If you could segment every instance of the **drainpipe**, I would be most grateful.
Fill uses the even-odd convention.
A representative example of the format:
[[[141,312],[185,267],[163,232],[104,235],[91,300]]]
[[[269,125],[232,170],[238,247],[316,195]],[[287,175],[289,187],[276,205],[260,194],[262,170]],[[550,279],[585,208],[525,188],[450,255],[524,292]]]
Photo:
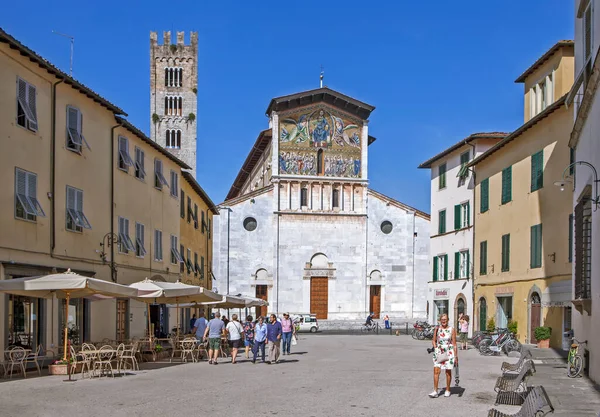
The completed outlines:
[[[115,161],[114,152],[114,130],[122,125],[119,123],[111,128],[110,139],[110,181],[111,185],[110,208],[110,222],[111,244],[110,243],[111,251],[111,258],[110,265],[111,275],[111,279],[113,282],[117,282],[117,276],[115,264],[114,260],[115,256],[114,249],[115,244],[112,240],[112,236],[114,236],[114,159]]]
[[[56,184],[56,106],[56,86],[64,81],[62,80],[52,84],[52,97],[51,120],[51,194],[51,247],[50,254],[53,258],[56,242],[56,206],[55,202]]]
[[[475,223],[476,201],[475,185],[476,183],[476,174],[475,169],[472,167],[468,169],[470,170],[473,176],[473,182],[474,186],[473,191],[473,207],[471,211],[473,214],[472,244],[472,264],[474,265],[476,245],[475,242]],[[475,315],[475,271],[473,267],[472,280],[472,297],[471,299],[473,312],[471,316]],[[476,148],[474,144],[468,143],[465,139],[465,143],[469,145],[473,150],[473,159],[475,156]],[[473,328],[473,320],[470,320],[471,332]]]
[[[411,319],[415,318],[414,317],[414,303],[415,283],[415,253],[416,235],[415,237],[416,231],[416,212],[413,212],[413,228],[412,261],[412,286],[411,309]]]

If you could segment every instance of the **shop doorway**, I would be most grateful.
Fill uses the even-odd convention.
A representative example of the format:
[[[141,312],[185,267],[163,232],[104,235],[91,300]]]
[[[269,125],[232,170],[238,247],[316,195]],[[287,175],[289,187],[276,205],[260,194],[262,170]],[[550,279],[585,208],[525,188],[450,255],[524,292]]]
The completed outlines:
[[[539,294],[536,292],[532,292],[530,300],[530,319],[529,342],[536,345],[537,341],[535,338],[535,329],[541,325],[541,300]]]
[[[498,296],[497,299],[497,303],[496,326],[499,328],[507,328],[508,322],[512,320],[512,306],[513,296]]]
[[[310,314],[316,314],[317,319],[327,319],[328,315],[328,277],[311,277],[310,294]]]
[[[370,310],[373,314],[375,319],[380,319],[381,301],[381,285],[370,285]]]
[[[256,285],[256,289],[255,296],[256,298],[264,300],[264,301],[268,301],[268,286],[266,285]],[[256,307],[256,317],[260,317],[261,316],[265,317],[266,316],[268,311],[267,312],[268,307],[266,306],[258,306],[260,307]]]
[[[481,297],[479,300],[479,331],[485,331],[487,328],[487,303],[485,298]]]
[[[42,313],[44,310],[44,300],[35,298],[13,295],[8,295],[8,346],[17,346],[34,351],[37,345],[42,344],[43,340],[42,335],[43,335],[42,326],[43,320]]]
[[[466,302],[464,296],[460,293],[456,300],[454,308],[454,313],[455,329],[456,329],[458,333],[460,330],[460,326],[458,322],[461,313],[462,315],[466,314]]]
[[[116,338],[118,342],[122,342],[127,339],[128,308],[128,304],[129,300],[121,299],[117,299],[117,313],[116,334]]]
[[[155,304],[150,306],[150,320],[152,328],[151,330],[155,337],[160,338],[164,338],[168,337],[169,330],[168,323],[168,310],[165,304]]]
[[[434,317],[435,323],[433,324],[439,324],[440,316],[444,314],[448,314],[449,310],[449,300],[435,300],[434,303]]]

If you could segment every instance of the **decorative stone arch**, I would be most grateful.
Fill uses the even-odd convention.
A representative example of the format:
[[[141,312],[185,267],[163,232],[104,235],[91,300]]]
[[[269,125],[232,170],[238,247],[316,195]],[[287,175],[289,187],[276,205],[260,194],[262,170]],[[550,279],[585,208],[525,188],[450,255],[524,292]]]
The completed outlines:
[[[535,284],[533,284],[528,293],[527,302],[527,321],[526,326],[522,327],[518,324],[519,328],[523,329],[527,329],[526,340],[533,344],[534,337],[533,335],[535,330],[532,326],[532,306],[535,300],[539,304],[541,304],[541,298],[542,292],[540,288]],[[542,325],[541,309],[541,305],[537,308],[539,308],[539,321],[538,326]],[[515,308],[513,300],[513,309]]]
[[[477,315],[478,331],[484,331],[487,329],[487,325],[488,305],[487,298],[484,296],[480,296],[476,303],[474,310],[474,315]],[[485,315],[483,318],[483,323],[482,322],[482,306],[485,311]]]
[[[316,314],[318,319],[327,319],[331,308],[332,308],[331,289],[330,281],[336,279],[336,270],[328,258],[324,253],[316,253],[311,257],[310,262],[306,262],[303,274],[304,287],[304,307],[312,313]],[[335,284],[333,284],[334,289],[335,291]]]
[[[151,277],[150,280],[154,281],[163,282],[167,282],[165,278],[161,275],[158,275],[158,274]]]
[[[458,323],[458,318],[460,313],[466,314],[468,310],[467,305],[467,299],[465,295],[460,292],[456,297],[454,303],[453,311],[454,317],[453,324],[458,333],[459,330]]]
[[[333,265],[333,262],[329,262],[328,257],[323,253],[318,252],[314,254],[311,258],[310,262],[306,262],[304,270],[303,279],[309,279],[314,276],[325,276],[331,279],[335,279],[336,270]]]

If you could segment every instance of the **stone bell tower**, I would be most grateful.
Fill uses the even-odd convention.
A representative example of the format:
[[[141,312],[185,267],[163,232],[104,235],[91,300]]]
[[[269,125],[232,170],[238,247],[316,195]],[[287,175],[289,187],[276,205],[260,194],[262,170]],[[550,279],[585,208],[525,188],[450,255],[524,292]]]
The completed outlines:
[[[150,108],[151,118],[151,138],[174,155],[192,167],[194,178],[196,174],[197,124],[197,59],[198,55],[197,32],[190,32],[190,44],[185,44],[184,38],[185,32],[177,32],[176,44],[171,44],[171,31],[165,31],[163,35],[163,43],[159,45],[156,31],[150,33],[150,80],[151,104]]]

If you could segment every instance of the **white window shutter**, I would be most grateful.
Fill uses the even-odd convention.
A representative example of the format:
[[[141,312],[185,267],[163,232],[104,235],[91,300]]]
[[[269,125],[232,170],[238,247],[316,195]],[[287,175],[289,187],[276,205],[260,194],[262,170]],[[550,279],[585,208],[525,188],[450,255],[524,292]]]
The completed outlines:
[[[36,92],[36,88],[30,84],[28,84],[28,102],[29,108],[32,114],[32,119],[29,124],[31,130],[37,131],[38,127],[37,119]]]

